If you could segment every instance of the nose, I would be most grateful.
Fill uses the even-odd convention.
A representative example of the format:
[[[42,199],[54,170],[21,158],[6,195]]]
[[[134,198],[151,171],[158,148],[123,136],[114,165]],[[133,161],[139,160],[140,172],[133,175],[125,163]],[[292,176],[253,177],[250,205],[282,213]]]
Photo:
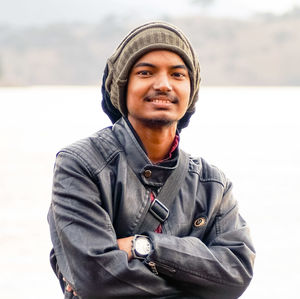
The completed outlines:
[[[169,92],[173,89],[172,88],[168,74],[164,73],[160,74],[157,74],[156,78],[155,76],[155,81],[153,85],[153,88],[157,91],[165,92]]]

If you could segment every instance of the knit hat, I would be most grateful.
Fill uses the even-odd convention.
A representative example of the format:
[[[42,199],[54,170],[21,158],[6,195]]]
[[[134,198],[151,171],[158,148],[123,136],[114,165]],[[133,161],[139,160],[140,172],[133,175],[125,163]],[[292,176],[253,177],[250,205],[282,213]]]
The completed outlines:
[[[154,50],[168,50],[176,53],[182,58],[189,70],[191,89],[190,99],[187,114],[183,118],[184,122],[187,122],[183,127],[187,126],[190,116],[195,112],[195,104],[197,100],[200,81],[200,69],[199,64],[192,47],[189,41],[181,31],[173,25],[163,22],[151,22],[140,26],[133,30],[125,37],[112,56],[108,59],[103,78],[102,92],[103,96],[102,106],[104,111],[109,115],[110,119],[114,122],[123,115],[127,116],[126,99],[126,88],[130,71],[136,61],[141,57],[147,53]]]

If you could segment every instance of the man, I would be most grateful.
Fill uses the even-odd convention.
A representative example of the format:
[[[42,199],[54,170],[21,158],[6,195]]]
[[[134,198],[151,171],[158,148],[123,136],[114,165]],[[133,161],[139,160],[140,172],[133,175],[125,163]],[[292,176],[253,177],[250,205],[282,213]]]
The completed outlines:
[[[72,298],[76,295],[81,298],[138,297],[185,298],[189,297],[210,299],[221,298],[238,298],[247,287],[252,277],[254,252],[247,225],[238,212],[237,204],[232,195],[232,186],[221,171],[211,166],[202,159],[194,159],[179,149],[179,132],[188,125],[189,120],[195,109],[200,79],[198,62],[190,43],[180,30],[169,24],[161,22],[153,22],[138,27],[127,35],[108,62],[104,73],[102,90],[103,96],[102,107],[114,123],[112,127],[103,129],[91,137],[80,141],[58,152],[54,173],[53,196],[48,217],[53,245],[51,253],[51,263],[65,293],[65,298]]]

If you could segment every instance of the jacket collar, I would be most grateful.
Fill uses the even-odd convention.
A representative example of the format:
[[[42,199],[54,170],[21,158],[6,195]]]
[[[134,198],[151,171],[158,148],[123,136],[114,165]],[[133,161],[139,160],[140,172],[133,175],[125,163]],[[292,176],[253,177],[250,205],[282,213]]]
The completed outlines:
[[[139,138],[130,124],[123,117],[115,123],[112,129],[115,135],[119,142],[122,146],[126,156],[128,163],[133,171],[142,182],[147,185],[154,187],[161,187],[164,183],[173,170],[177,167],[178,161],[178,148],[176,149],[172,158],[159,164],[153,164],[148,157]]]

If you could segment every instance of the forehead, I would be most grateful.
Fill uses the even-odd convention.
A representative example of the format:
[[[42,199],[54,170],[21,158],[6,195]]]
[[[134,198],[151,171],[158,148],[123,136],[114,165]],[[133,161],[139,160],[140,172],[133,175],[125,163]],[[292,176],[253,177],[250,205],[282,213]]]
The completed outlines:
[[[185,65],[184,61],[183,60],[179,55],[174,52],[166,50],[155,50],[149,52],[145,54],[136,61],[134,65],[136,65],[141,62],[145,62],[150,63],[154,65],[160,64],[179,65]]]

